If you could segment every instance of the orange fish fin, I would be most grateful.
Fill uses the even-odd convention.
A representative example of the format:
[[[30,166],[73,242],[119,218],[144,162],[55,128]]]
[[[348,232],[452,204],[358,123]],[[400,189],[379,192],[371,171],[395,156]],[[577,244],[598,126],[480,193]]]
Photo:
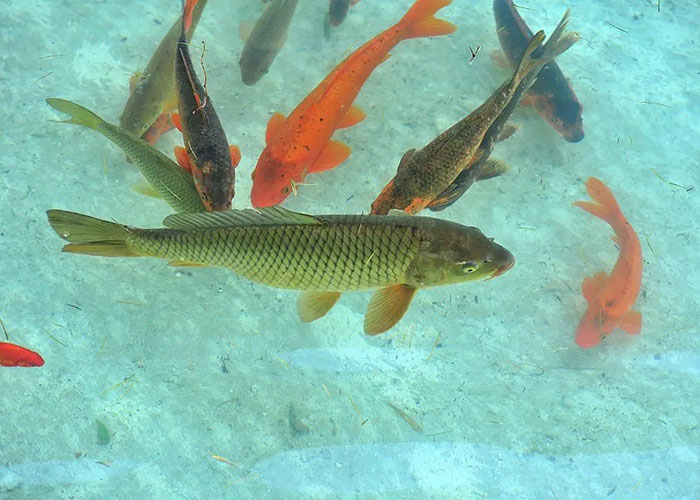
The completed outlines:
[[[231,157],[231,161],[233,168],[237,167],[240,162],[241,158],[241,153],[239,147],[236,145],[230,145],[229,148]]]
[[[173,124],[168,113],[161,113],[150,127],[142,134],[141,138],[152,146],[155,145],[161,136],[169,131],[173,128]]]
[[[297,302],[297,309],[299,317],[302,322],[311,322],[324,316],[332,308],[339,298],[341,294],[340,292],[327,292],[303,291],[299,296]]]
[[[199,0],[186,0],[183,13],[183,20],[184,28],[185,32],[189,32],[190,28],[192,24],[193,11],[197,4]]]
[[[175,267],[209,267],[205,264],[188,261],[170,261],[169,260],[168,265]]]
[[[192,166],[185,148],[181,146],[177,146],[174,148],[174,152],[177,162],[183,170],[192,173]]]
[[[417,289],[413,287],[403,284],[396,284],[381,289],[375,292],[369,303],[364,323],[364,330],[367,335],[376,335],[385,332],[394,326],[404,315],[416,293]]]
[[[618,326],[621,329],[627,333],[633,335],[639,334],[641,330],[642,321],[642,317],[641,313],[637,311],[632,310],[627,313]]]
[[[171,117],[170,118],[173,125],[181,132],[182,132],[182,126],[181,119],[179,113],[171,113]]]
[[[366,113],[358,106],[352,105],[348,110],[340,122],[337,128],[339,129],[346,128],[353,126],[357,124],[366,118]]]
[[[573,204],[578,206],[595,216],[609,223],[620,213],[619,207],[610,189],[601,181],[594,177],[589,177],[586,183],[586,187],[589,194],[594,201],[593,202],[583,201],[578,201]]]
[[[351,154],[351,148],[340,141],[330,140],[328,143],[323,149],[312,166],[309,168],[308,173],[315,173],[329,170],[343,163]]]
[[[589,304],[598,296],[608,279],[607,273],[601,271],[592,276],[585,278],[582,283],[582,292],[585,299]]]
[[[455,25],[447,21],[433,17],[437,11],[450,4],[452,0],[417,0],[397,25],[404,29],[404,37],[411,38],[437,36],[453,33],[456,29]]]
[[[274,139],[280,131],[284,124],[286,120],[285,116],[281,113],[277,112],[272,115],[269,120],[267,125],[266,134],[266,144],[270,144]]]

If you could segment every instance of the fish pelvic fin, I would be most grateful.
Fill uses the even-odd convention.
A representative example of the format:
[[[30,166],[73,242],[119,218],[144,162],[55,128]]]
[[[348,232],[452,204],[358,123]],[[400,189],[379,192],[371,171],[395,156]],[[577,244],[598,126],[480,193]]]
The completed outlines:
[[[311,322],[324,316],[332,308],[339,298],[341,294],[340,292],[327,292],[303,291],[300,295],[297,301],[297,309],[299,317],[302,322]]]
[[[403,284],[396,284],[381,289],[375,292],[370,300],[364,322],[364,330],[367,335],[376,335],[385,332],[394,326],[404,315],[417,291],[416,288]]]
[[[612,225],[617,220],[621,213],[615,197],[608,187],[601,181],[594,177],[589,177],[586,183],[586,189],[593,200],[592,202],[584,201],[578,201],[573,204],[577,206]]]
[[[63,252],[112,257],[135,256],[140,255],[127,246],[126,240],[132,229],[123,225],[99,219],[78,213],[60,210],[47,210],[48,222],[54,230],[61,238],[71,243],[63,247]]]
[[[456,30],[456,26],[448,21],[436,18],[434,15],[437,11],[450,4],[453,0],[417,0],[399,22],[397,26],[401,27],[403,31],[403,39],[436,36],[444,35],[452,33]]]
[[[94,129],[98,128],[100,124],[104,123],[104,120],[91,111],[71,101],[58,98],[47,98],[46,101],[49,105],[55,109],[71,116],[71,118],[64,120],[54,120],[60,123],[69,123],[83,126]]]

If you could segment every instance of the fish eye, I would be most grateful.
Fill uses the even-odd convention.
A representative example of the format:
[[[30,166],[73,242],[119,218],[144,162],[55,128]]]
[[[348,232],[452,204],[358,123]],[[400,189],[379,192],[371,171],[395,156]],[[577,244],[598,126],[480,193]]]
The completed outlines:
[[[289,187],[285,187],[283,191],[285,194],[288,193],[289,193],[290,189]]]
[[[471,262],[464,262],[466,263],[462,263],[461,268],[462,272],[468,274],[472,273],[477,270],[477,266],[475,263]]]

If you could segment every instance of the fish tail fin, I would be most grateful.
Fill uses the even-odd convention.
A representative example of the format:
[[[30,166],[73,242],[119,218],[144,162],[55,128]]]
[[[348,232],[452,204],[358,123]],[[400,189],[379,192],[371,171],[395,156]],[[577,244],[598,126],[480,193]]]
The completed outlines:
[[[71,101],[58,98],[47,98],[46,101],[49,105],[55,109],[71,116],[71,118],[64,120],[54,120],[61,123],[68,123],[80,125],[97,130],[100,124],[104,122],[100,117],[91,111]]]
[[[542,48],[541,53],[534,54],[537,58],[544,61],[543,64],[552,60],[567,50],[581,38],[579,32],[567,32],[566,29],[569,21],[570,11],[567,10],[552,34]]]
[[[117,257],[130,256],[141,256],[127,246],[126,240],[132,229],[126,226],[112,222],[106,221],[78,213],[54,209],[47,211],[49,224],[60,237],[71,243],[63,247],[64,252],[101,256]]]
[[[452,33],[456,30],[456,26],[448,21],[436,18],[434,15],[437,11],[450,4],[453,0],[417,0],[410,8],[396,26],[402,27],[404,39],[413,38],[445,35]]]
[[[567,50],[580,39],[580,35],[576,32],[567,32],[565,31],[569,21],[569,10],[567,10],[557,26],[551,36],[543,46],[542,43],[545,38],[544,32],[541,30],[534,35],[521,59],[515,73],[515,77],[517,81],[521,81],[528,74],[552,60]]]
[[[585,210],[595,216],[609,223],[613,223],[619,216],[620,210],[616,200],[613,194],[607,186],[601,181],[594,177],[589,177],[586,183],[586,189],[593,200],[592,202],[584,201],[578,201],[573,204]]]

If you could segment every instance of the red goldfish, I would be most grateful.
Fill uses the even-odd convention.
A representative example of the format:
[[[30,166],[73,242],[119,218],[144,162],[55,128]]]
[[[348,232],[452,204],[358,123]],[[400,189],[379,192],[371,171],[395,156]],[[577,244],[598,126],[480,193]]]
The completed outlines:
[[[635,302],[641,287],[642,267],[642,256],[640,243],[636,233],[621,211],[610,189],[597,178],[591,177],[586,181],[586,188],[594,202],[579,201],[574,204],[607,222],[616,233],[612,238],[619,247],[619,257],[609,277],[601,271],[583,281],[582,292],[589,305],[576,331],[575,338],[577,345],[588,349],[598,344],[602,338],[617,328],[631,334],[638,334],[641,329],[642,318],[640,313],[631,309]]]
[[[37,353],[35,352],[15,344],[4,342],[0,342],[0,366],[11,367],[27,367],[42,366],[44,362],[43,358]]]
[[[352,151],[348,146],[330,138],[337,129],[349,127],[358,123],[365,118],[364,112],[352,104],[365,82],[376,67],[388,58],[390,50],[403,40],[420,37],[437,36],[452,33],[456,29],[453,24],[433,17],[437,11],[450,4],[452,0],[417,0],[398,23],[378,35],[358,49],[336,67],[297,107],[287,118],[278,112],[269,119],[266,135],[266,147],[259,158],[252,176],[253,182],[251,200],[254,207],[266,207],[281,203],[309,173],[321,172],[333,168],[346,160]]]

